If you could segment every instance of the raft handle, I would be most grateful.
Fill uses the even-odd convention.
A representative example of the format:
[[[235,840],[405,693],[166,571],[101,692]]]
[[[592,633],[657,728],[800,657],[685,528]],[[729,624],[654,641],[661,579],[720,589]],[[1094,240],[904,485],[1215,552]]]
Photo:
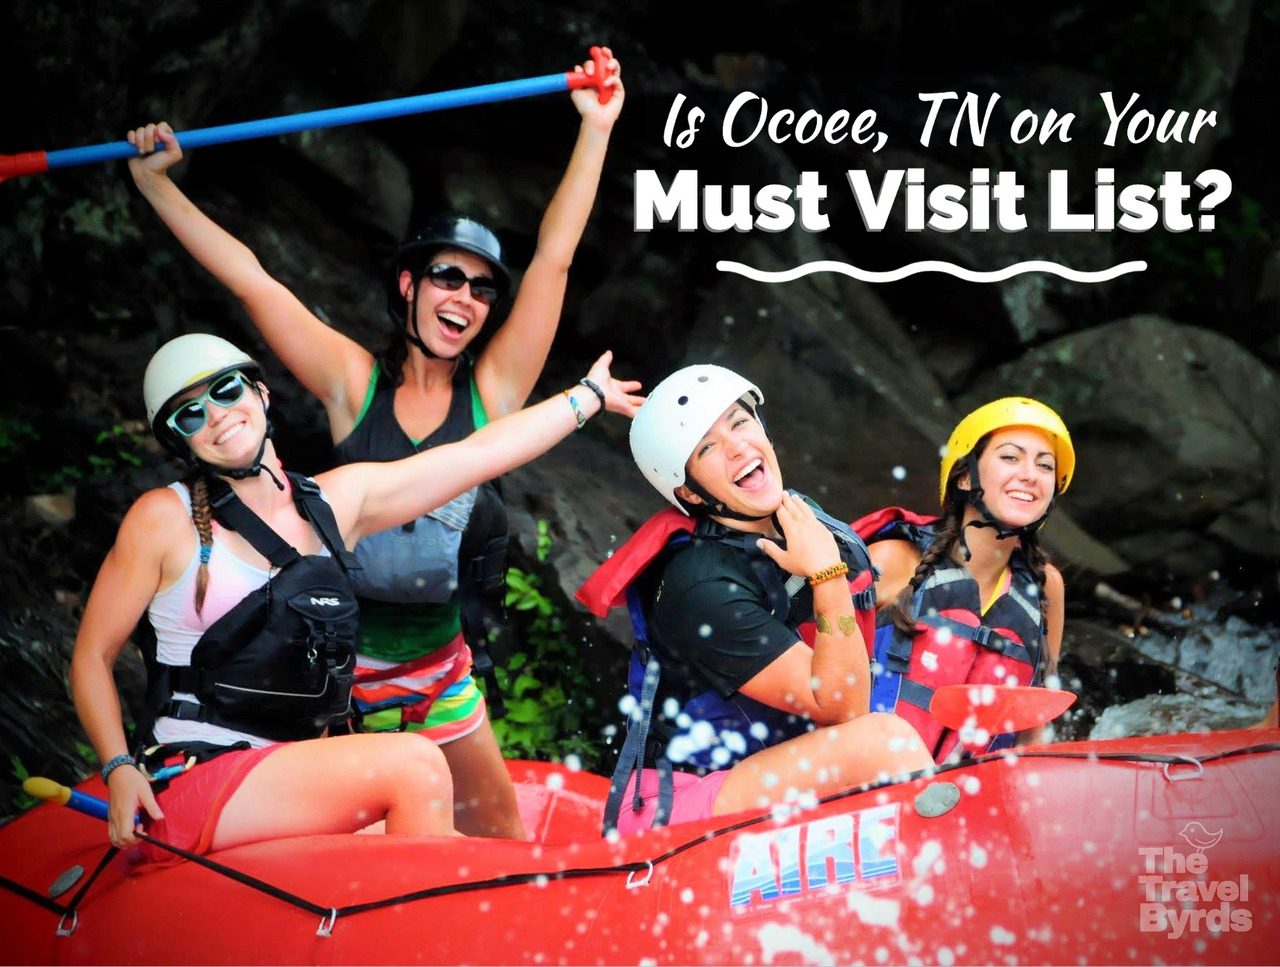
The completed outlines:
[[[1204,766],[1200,759],[1189,756],[1175,754],[1163,764],[1163,773],[1166,780],[1172,782],[1201,778],[1204,774]],[[1171,774],[1171,767],[1176,765],[1191,765],[1195,767],[1195,771],[1191,773],[1179,774]]]
[[[336,908],[330,908],[329,912],[323,917],[317,929],[316,936],[326,938],[330,937],[338,915]]]
[[[654,869],[654,865],[652,861],[646,861],[646,868],[644,871],[644,879],[636,881],[635,876],[640,870],[629,871],[625,886],[627,890],[636,889],[648,885],[651,879]]]
[[[78,925],[78,912],[74,910],[70,910],[60,918],[56,931],[56,935],[60,937],[67,937],[72,935],[75,931]],[[67,925],[67,919],[69,915],[71,924]]]

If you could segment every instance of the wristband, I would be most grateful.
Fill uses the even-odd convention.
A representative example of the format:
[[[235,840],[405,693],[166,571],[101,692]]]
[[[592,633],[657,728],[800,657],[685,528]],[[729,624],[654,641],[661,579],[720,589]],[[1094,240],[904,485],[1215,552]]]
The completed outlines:
[[[106,783],[111,773],[121,766],[128,765],[136,765],[134,758],[126,754],[121,754],[112,758],[101,767],[100,774],[103,782]]]
[[[836,564],[820,570],[809,576],[808,582],[811,587],[848,573],[849,569],[847,564],[842,561]]]
[[[580,430],[586,425],[588,418],[581,408],[580,404],[567,388],[561,392],[571,406],[576,422],[576,429]]]
[[[599,400],[601,408],[599,412],[604,412],[607,407],[605,394],[599,386],[589,378],[585,377],[579,380],[579,384],[587,388],[593,392]]]

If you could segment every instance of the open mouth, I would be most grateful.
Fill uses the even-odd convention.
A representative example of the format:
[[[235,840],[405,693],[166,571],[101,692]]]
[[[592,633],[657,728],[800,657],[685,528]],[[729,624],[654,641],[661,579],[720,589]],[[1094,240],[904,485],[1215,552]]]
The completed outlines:
[[[1006,492],[1006,495],[1012,500],[1025,503],[1035,503],[1038,498],[1035,495],[1025,491],[1017,490]]]
[[[765,479],[765,470],[761,460],[756,459],[745,466],[734,479],[735,486],[748,490],[752,490],[762,485]]]
[[[469,320],[462,316],[454,313],[437,313],[437,319],[444,334],[449,338],[459,338],[469,326]]]

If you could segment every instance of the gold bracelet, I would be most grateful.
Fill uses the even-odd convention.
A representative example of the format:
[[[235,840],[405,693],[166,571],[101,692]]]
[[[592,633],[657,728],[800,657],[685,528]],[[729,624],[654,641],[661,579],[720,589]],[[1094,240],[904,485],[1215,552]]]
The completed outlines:
[[[848,573],[849,569],[847,564],[842,561],[836,564],[820,570],[809,576],[808,582],[811,587]]]

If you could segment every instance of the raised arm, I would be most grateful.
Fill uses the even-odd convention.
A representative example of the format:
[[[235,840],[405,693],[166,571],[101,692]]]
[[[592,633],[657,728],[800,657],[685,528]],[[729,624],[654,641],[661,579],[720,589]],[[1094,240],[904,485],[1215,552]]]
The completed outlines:
[[[608,104],[600,105],[594,87],[573,91],[571,97],[582,118],[577,140],[564,175],[541,221],[535,254],[525,272],[508,319],[494,335],[476,365],[476,382],[487,412],[492,419],[513,412],[523,406],[543,369],[561,316],[569,269],[593,207],[611,132],[625,100],[617,63],[608,48],[604,48],[611,74],[604,82],[615,91]],[[595,65],[589,60],[576,70],[592,74]]]
[[[413,520],[482,482],[502,474],[546,452],[578,427],[578,414],[586,420],[601,411],[601,402],[592,389],[579,384],[560,394],[495,421],[458,442],[430,449],[399,461],[374,464],[365,463],[340,466],[317,477],[329,495],[349,546],[365,535]],[[598,359],[587,376],[605,395],[605,409],[632,417],[644,399],[634,394],[641,388],[639,382],[614,380],[608,372],[613,353],[607,352]]]
[[[138,500],[124,517],[115,542],[99,570],[80,623],[70,667],[70,684],[76,711],[102,764],[130,751],[123,724],[121,706],[113,675],[114,664],[150,601],[163,581],[164,544],[155,535],[189,532],[190,524],[183,521],[179,503],[170,492],[151,491]],[[146,779],[136,768],[125,766],[114,769],[108,779],[109,807],[108,831],[112,844],[123,845],[134,842],[133,819],[140,807],[156,819],[162,816]]]
[[[802,713],[819,725],[838,724],[868,712],[871,675],[866,647],[854,617],[855,612],[847,581],[839,577],[817,583],[813,588],[816,633],[812,650],[800,640],[741,687],[740,691],[749,698],[785,711]],[[806,503],[787,492],[776,514],[788,544],[785,550],[775,541],[762,540],[761,548],[790,574],[807,577],[841,561],[835,540]]]
[[[167,123],[147,125],[129,132],[128,140],[139,148],[140,155],[128,163],[137,188],[187,251],[243,304],[253,324],[291,373],[325,406],[335,440],[350,432],[358,415],[373,362],[371,354],[360,345],[322,322],[284,286],[267,272],[252,251],[210,219],[171,181],[167,170],[182,159],[182,151]],[[164,148],[155,152],[158,143]]]

